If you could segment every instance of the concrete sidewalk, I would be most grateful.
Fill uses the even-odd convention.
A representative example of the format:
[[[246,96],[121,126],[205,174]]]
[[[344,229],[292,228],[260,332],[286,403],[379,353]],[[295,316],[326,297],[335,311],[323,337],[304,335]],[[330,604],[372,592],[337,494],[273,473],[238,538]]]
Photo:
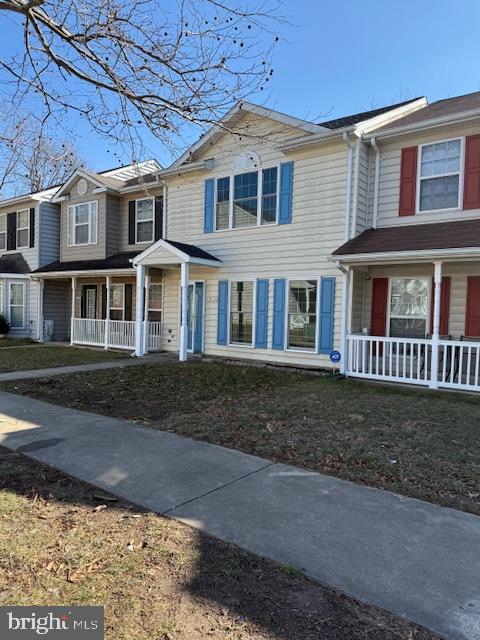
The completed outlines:
[[[52,377],[67,374],[125,367],[138,365],[155,364],[179,360],[174,355],[165,353],[153,353],[140,358],[127,356],[123,359],[106,361],[95,363],[90,363],[29,370],[0,373],[0,382],[4,382],[25,379],[30,379],[42,377]]]
[[[464,513],[280,464],[217,446],[191,440],[126,422],[52,405],[25,397],[0,392],[0,443],[145,507],[166,514],[258,554],[297,568],[319,582],[339,589],[363,601],[377,605],[427,627],[449,640],[473,640],[480,638],[480,518]]]

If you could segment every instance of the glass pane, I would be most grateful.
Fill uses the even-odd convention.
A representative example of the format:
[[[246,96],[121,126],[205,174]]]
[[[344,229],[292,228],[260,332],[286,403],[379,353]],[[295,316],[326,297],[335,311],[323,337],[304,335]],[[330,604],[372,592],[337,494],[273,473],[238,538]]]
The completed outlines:
[[[399,279],[392,279],[391,284],[391,294],[390,317],[407,317],[427,318],[428,304],[429,282],[428,278],[401,278]]]
[[[289,312],[288,333],[288,346],[293,348],[310,349],[315,349],[316,331],[316,314],[310,314],[298,313],[290,314]]]
[[[29,230],[27,229],[22,229],[17,232],[17,245],[19,248],[22,247],[28,247],[29,245]]]
[[[75,244],[84,244],[88,243],[89,239],[88,234],[89,227],[88,224],[81,224],[83,225],[76,226],[75,237]]]
[[[23,306],[23,284],[11,284],[10,289],[10,301],[11,305],[16,305]]]
[[[240,343],[252,344],[253,306],[253,282],[232,282],[230,290],[230,341]]]
[[[420,211],[426,211],[450,208],[456,208],[458,205],[459,183],[459,175],[422,180],[420,186]]]
[[[75,211],[75,220],[76,224],[83,224],[88,223],[89,219],[89,204],[81,204],[76,206]]]
[[[29,226],[29,211],[27,210],[22,210],[24,211],[19,211],[17,215],[17,229],[24,228]]]
[[[0,233],[5,232],[6,230],[6,215],[0,215]]]
[[[248,226],[252,226],[257,224],[257,204],[258,182],[258,175],[256,171],[235,176],[234,181],[234,219],[233,223],[235,227]]]
[[[398,338],[409,338],[424,339],[426,335],[426,320],[413,318],[391,318],[390,323],[390,336]]]
[[[271,195],[277,193],[277,166],[272,168],[266,169],[263,170],[263,182],[262,195]]]
[[[6,233],[0,233],[0,250],[2,250],[6,249]]]
[[[161,310],[162,304],[162,284],[151,284],[149,291],[149,310]]]
[[[234,177],[234,200],[257,197],[258,183],[258,176],[257,172],[248,172],[250,173],[241,174]]]
[[[276,221],[277,198],[275,194],[271,196],[264,196],[262,199],[262,224],[271,223],[277,222]]]
[[[23,327],[23,307],[19,307],[15,306],[16,307],[11,307],[10,312],[10,323],[12,327]]]
[[[110,304],[111,308],[118,308],[123,309],[123,294],[124,290],[123,285],[119,284],[112,284],[110,291],[110,299],[111,297]]]
[[[315,280],[298,280],[289,282],[289,313],[312,314],[316,314],[316,305],[317,283]]]
[[[141,222],[137,223],[137,242],[148,242],[153,241],[153,221],[149,221],[147,222]]]
[[[113,320],[123,320],[123,310],[121,309],[111,309],[110,314],[110,319]]]
[[[137,221],[153,220],[153,202],[150,198],[146,200],[141,200],[137,201]]]
[[[433,176],[450,172],[458,172],[460,169],[460,151],[461,143],[459,139],[451,141],[429,145],[422,148],[421,169],[421,176]]]
[[[152,322],[160,322],[162,318],[162,316],[161,311],[155,311],[149,310],[148,319]]]
[[[229,202],[228,201],[224,202],[217,202],[216,219],[216,229],[218,230],[225,229],[229,228]]]

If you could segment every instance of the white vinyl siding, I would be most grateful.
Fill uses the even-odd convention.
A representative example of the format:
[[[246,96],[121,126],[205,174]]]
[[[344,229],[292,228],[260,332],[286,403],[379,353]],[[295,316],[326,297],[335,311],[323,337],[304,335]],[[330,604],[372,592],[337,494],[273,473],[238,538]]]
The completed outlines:
[[[17,212],[17,219],[16,242],[16,249],[29,248],[29,242],[30,234],[29,230],[30,226],[30,212],[27,208],[27,210],[22,210]]]
[[[67,242],[68,246],[72,246],[93,244],[97,244],[98,230],[98,200],[85,203],[80,203],[68,206],[68,219]]]
[[[417,210],[423,212],[450,209],[458,209],[460,205],[463,148],[462,139],[455,139],[419,146],[419,156],[417,202]]]

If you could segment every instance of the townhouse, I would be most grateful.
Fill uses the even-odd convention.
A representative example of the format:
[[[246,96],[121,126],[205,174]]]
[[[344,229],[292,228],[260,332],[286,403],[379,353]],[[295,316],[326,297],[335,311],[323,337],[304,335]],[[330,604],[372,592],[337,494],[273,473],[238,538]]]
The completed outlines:
[[[31,265],[28,283],[37,288],[36,305],[28,312],[40,340],[45,320],[53,321],[55,339],[68,339],[71,343],[128,349],[138,356],[153,350],[175,351],[183,361],[192,353],[310,367],[331,368],[331,352],[340,351],[340,366],[347,375],[441,387],[479,388],[480,266],[477,259],[480,204],[480,93],[430,103],[424,98],[316,124],[245,102],[238,104],[167,170],[150,161],[114,172],[94,173],[79,169],[49,197],[48,203],[56,212],[58,245],[56,258]],[[12,295],[4,306],[12,314]]]

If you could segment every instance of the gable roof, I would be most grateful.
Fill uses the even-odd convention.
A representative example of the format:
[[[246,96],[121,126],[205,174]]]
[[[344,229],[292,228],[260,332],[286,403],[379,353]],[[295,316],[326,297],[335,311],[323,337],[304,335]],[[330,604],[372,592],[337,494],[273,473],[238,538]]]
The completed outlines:
[[[136,256],[133,261],[134,266],[141,263],[147,258],[156,252],[161,253],[162,250],[179,259],[177,262],[189,262],[199,264],[204,264],[212,266],[220,266],[221,260],[208,252],[196,246],[180,242],[163,239],[159,239],[148,247],[141,253]]]
[[[378,116],[398,108],[412,103],[420,99],[420,97],[416,97],[402,102],[350,115],[337,118],[319,123],[319,126],[327,128],[331,130],[352,126],[364,121]]]

